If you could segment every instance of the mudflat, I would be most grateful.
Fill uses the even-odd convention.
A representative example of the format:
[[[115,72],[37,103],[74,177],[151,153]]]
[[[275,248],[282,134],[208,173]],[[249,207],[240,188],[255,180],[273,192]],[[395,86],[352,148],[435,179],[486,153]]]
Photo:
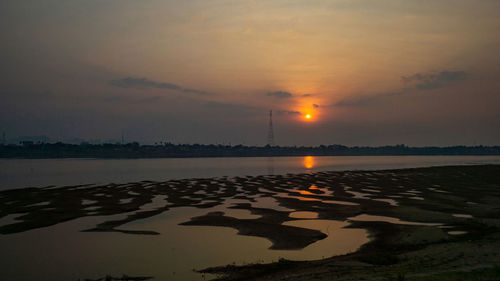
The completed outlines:
[[[375,171],[318,172],[318,173],[174,180],[162,182],[145,181],[136,183],[14,189],[0,192],[0,218],[17,214],[16,220],[0,225],[0,234],[8,235],[87,216],[101,216],[128,214],[125,218],[103,222],[83,231],[120,232],[133,235],[162,235],[152,230],[127,230],[126,223],[154,216],[174,208],[188,206],[208,210],[205,215],[192,218],[180,224],[230,227],[238,230],[238,234],[268,238],[272,243],[271,249],[301,249],[326,237],[321,231],[284,224],[297,219],[290,215],[297,212],[313,212],[319,220],[350,221],[349,228],[363,228],[369,231],[371,240],[354,253],[313,261],[302,262],[283,260],[270,264],[254,264],[243,266],[225,266],[203,269],[199,272],[216,274],[222,280],[461,280],[466,277],[482,280],[499,280],[500,273],[500,165],[483,165],[479,166],[457,166]],[[249,210],[257,218],[236,218],[221,212],[214,212],[209,209],[231,200],[235,201],[227,208]],[[262,204],[263,199],[273,204]]]

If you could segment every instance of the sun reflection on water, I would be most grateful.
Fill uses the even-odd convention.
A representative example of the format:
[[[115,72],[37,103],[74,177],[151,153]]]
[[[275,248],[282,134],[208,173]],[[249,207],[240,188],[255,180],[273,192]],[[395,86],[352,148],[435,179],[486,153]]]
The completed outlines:
[[[314,168],[315,163],[314,162],[314,157],[312,156],[305,156],[303,162],[303,164],[306,169],[310,169]]]
[[[299,190],[296,192],[298,192],[302,195],[314,195],[314,194],[308,191],[303,190]]]

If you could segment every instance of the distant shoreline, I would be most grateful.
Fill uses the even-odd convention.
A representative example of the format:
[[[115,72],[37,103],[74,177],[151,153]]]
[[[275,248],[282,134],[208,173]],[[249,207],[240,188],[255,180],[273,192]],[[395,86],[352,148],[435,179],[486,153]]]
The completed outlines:
[[[500,146],[460,146],[438,147],[411,147],[404,145],[369,147],[361,147],[357,146],[351,147],[340,145],[324,145],[312,147],[296,146],[243,146],[187,144],[140,145],[139,143],[117,144],[88,144],[84,143],[79,145],[62,143],[39,143],[25,142],[19,145],[0,145],[0,158],[39,159],[82,158],[115,159],[160,158],[195,158],[218,157],[272,157],[307,156],[479,156],[500,155]]]

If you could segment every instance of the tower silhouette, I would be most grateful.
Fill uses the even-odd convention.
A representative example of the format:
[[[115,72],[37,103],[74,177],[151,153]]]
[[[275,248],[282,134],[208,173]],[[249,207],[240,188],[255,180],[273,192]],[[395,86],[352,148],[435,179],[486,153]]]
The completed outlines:
[[[274,134],[272,118],[272,110],[270,110],[269,115],[269,125],[268,134],[267,145],[272,146],[276,145],[275,144],[274,139]]]

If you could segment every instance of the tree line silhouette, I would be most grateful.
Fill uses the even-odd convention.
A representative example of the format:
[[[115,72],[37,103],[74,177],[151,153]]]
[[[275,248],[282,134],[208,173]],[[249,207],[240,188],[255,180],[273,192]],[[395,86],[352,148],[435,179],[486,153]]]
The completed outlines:
[[[308,146],[262,146],[195,144],[180,144],[164,143],[152,145],[142,145],[136,142],[121,144],[116,143],[94,144],[84,143],[80,144],[56,143],[44,143],[24,142],[18,145],[0,145],[0,158],[147,158],[202,157],[255,157],[278,156],[368,156],[415,155],[500,155],[500,146],[459,146],[437,147],[412,147],[401,144],[400,145],[372,147],[368,146],[354,146],[350,147],[336,144],[332,145]]]

